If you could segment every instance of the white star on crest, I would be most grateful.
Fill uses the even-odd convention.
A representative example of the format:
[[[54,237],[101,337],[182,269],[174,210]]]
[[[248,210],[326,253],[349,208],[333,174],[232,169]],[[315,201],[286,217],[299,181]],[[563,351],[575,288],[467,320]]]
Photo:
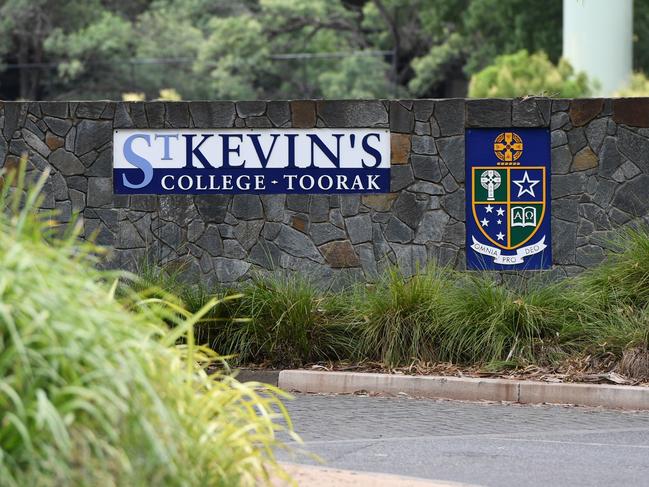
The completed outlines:
[[[487,213],[492,213],[493,208],[490,204],[486,207],[485,208]]]
[[[529,175],[527,171],[525,171],[522,179],[517,181],[515,180],[511,181],[519,187],[519,189],[517,197],[521,197],[523,194],[527,193],[531,195],[532,197],[536,197],[534,192],[533,187],[541,181],[539,180],[530,180]],[[529,186],[525,189],[524,186]]]
[[[497,210],[498,217],[499,216],[503,216],[505,211],[502,207],[499,207]]]
[[[502,224],[502,220],[498,219],[497,222],[497,224],[500,224],[498,225]]]
[[[488,226],[489,222],[485,217],[480,223],[485,227]]]
[[[503,240],[504,238],[504,234],[501,232],[496,235],[498,240]]]

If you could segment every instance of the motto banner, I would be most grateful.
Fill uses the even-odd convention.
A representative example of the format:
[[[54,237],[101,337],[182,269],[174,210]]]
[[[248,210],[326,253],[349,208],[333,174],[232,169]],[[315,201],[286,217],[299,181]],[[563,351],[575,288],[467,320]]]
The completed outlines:
[[[549,130],[544,128],[505,128],[501,129],[466,129],[466,228],[467,268],[485,270],[523,270],[546,269],[551,267],[550,188],[551,155]]]
[[[113,139],[113,181],[115,194],[220,194],[243,193],[372,193],[390,192],[390,133],[384,129],[324,129],[223,129],[219,130],[181,129],[114,130]]]

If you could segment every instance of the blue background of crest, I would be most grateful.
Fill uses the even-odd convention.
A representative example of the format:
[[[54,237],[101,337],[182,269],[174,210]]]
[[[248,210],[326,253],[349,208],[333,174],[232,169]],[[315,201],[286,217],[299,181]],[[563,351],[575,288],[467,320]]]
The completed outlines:
[[[466,261],[468,269],[481,270],[535,270],[552,268],[551,209],[551,154],[550,131],[546,128],[494,128],[492,129],[467,129],[465,135],[466,239]],[[525,258],[523,264],[511,265],[495,264],[492,257],[475,252],[471,247],[473,237],[482,244],[494,247],[483,235],[474,220],[471,207],[472,203],[471,184],[472,168],[476,166],[495,166],[499,161],[494,152],[493,146],[495,138],[501,133],[510,131],[516,133],[523,139],[524,149],[517,167],[532,166],[546,166],[546,209],[543,220],[536,234],[526,245],[537,243],[544,235],[547,248],[542,252]],[[503,255],[516,255],[516,250],[508,251],[500,249]]]

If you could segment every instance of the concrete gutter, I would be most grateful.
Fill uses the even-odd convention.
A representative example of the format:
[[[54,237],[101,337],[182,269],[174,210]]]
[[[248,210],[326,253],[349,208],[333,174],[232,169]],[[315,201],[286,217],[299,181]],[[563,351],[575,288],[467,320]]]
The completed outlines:
[[[649,410],[649,387],[590,384],[556,383],[501,379],[395,375],[375,373],[330,372],[301,370],[284,370],[279,373],[278,386],[284,390],[311,393],[353,393],[361,391],[391,394],[405,393],[411,396],[420,397],[475,401],[503,401],[530,404],[571,404],[585,406],[613,408],[632,410]]]

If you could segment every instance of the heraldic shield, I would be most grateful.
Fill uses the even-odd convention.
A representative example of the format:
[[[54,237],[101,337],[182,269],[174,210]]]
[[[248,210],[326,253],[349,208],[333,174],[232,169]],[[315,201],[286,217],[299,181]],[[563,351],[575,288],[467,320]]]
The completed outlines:
[[[549,219],[549,196],[550,146],[549,133],[544,129],[469,129],[467,134],[467,263],[470,269],[543,269],[551,266],[551,253]]]

